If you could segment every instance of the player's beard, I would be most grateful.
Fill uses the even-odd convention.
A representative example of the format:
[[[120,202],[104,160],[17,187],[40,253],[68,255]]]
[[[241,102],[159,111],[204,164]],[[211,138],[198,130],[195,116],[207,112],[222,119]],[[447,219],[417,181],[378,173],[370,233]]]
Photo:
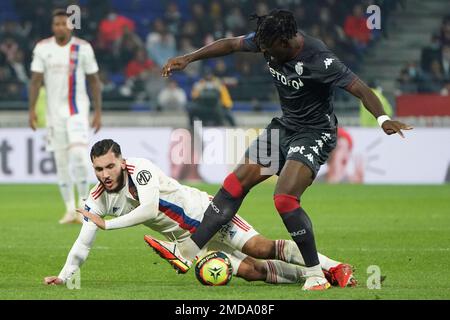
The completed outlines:
[[[117,179],[117,183],[118,183],[116,188],[109,190],[108,190],[105,185],[101,180],[101,183],[108,194],[109,193],[116,193],[120,191],[125,185],[126,170],[122,170],[122,171],[118,178]]]

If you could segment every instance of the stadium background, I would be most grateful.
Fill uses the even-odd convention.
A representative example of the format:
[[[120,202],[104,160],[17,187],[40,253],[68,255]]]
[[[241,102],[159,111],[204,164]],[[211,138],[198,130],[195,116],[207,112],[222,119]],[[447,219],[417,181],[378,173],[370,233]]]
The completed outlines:
[[[78,226],[57,226],[56,221],[63,208],[56,185],[46,183],[55,181],[51,158],[43,149],[44,129],[33,134],[27,126],[27,88],[32,49],[37,41],[50,35],[51,9],[76,4],[81,7],[81,29],[74,34],[91,42],[96,54],[103,86],[103,129],[92,141],[108,135],[129,146],[129,154],[148,156],[172,175],[214,193],[218,186],[198,181],[219,183],[232,164],[201,167],[199,172],[177,170],[168,158],[170,130],[189,127],[189,112],[196,104],[191,94],[195,83],[206,74],[213,73],[228,88],[233,108],[225,110],[235,121],[239,128],[262,128],[279,110],[277,96],[263,59],[254,55],[242,54],[192,64],[185,72],[173,75],[171,84],[160,76],[160,68],[169,57],[185,53],[224,36],[245,34],[255,26],[247,17],[254,12],[261,14],[274,7],[285,7],[293,10],[301,28],[324,41],[339,57],[374,88],[382,88],[385,107],[391,104],[393,114],[415,127],[404,141],[397,137],[385,137],[380,130],[366,123],[358,101],[343,91],[335,92],[336,110],[340,123],[351,135],[344,140],[352,146],[346,154],[348,163],[334,179],[328,179],[326,173],[303,200],[311,210],[320,249],[330,256],[348,260],[356,265],[362,286],[354,290],[333,290],[316,298],[409,299],[450,298],[449,280],[437,272],[424,278],[423,270],[438,270],[449,263],[450,189],[448,183],[450,179],[450,11],[446,0],[339,1],[329,0],[314,1],[290,0],[256,1],[219,0],[211,1],[101,1],[1,0],[0,5],[0,199],[2,205],[0,230],[2,278],[0,282],[0,298],[210,298],[289,299],[308,298],[295,287],[280,288],[234,280],[229,288],[222,288],[213,292],[200,287],[189,273],[185,278],[175,277],[169,267],[147,251],[140,238],[148,230],[140,228],[101,235],[82,274],[82,290],[77,292],[65,290],[49,291],[39,283],[45,275],[57,273],[78,231]],[[271,203],[273,180],[255,189],[244,205],[243,216],[268,237],[287,237]],[[365,285],[367,266],[376,264],[387,277],[382,290],[368,290]],[[382,21],[381,31],[357,27],[365,24],[365,9],[372,4],[380,5]],[[186,96],[187,100],[159,100],[161,91],[176,84]],[[184,296],[177,288],[181,285],[190,289],[193,296]],[[121,261],[127,261],[140,270],[134,273]],[[325,180],[346,183],[338,186],[323,184]],[[353,185],[361,182],[380,185]]]

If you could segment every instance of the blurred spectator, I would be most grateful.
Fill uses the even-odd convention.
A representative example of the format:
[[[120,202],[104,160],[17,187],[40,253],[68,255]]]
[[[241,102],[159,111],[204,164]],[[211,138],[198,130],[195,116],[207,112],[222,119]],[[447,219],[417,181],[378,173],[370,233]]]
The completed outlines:
[[[441,50],[440,64],[440,68],[442,72],[445,81],[450,81],[450,43],[443,46]]]
[[[148,100],[153,104],[157,104],[157,98],[159,93],[165,88],[166,84],[166,79],[162,77],[161,78],[160,69],[158,68],[153,68],[149,73],[147,78],[145,80],[144,86],[145,94]]]
[[[166,87],[160,92],[158,96],[157,101],[158,110],[184,111],[186,110],[187,96],[183,89],[178,86],[177,82],[173,80],[169,80]]]
[[[108,49],[112,47],[115,42],[120,40],[124,33],[126,27],[128,30],[135,31],[135,22],[127,17],[118,14],[113,10],[111,10],[106,17],[100,22],[99,29],[99,36],[98,43],[99,47]]]
[[[29,73],[28,75],[27,69],[25,65],[25,60],[24,53],[21,49],[17,50],[10,62],[10,65],[15,74],[15,78],[24,84],[28,84],[28,79]]]
[[[348,37],[352,39],[358,51],[363,51],[368,45],[371,38],[371,33],[366,24],[366,18],[364,15],[363,7],[358,4],[354,6],[352,15],[347,16],[344,26],[345,33]]]
[[[135,97],[148,98],[155,102],[158,93],[164,86],[164,79],[160,79],[158,67],[145,72],[136,78],[130,77],[123,86],[127,70],[142,66],[133,61],[137,51],[144,46],[149,56],[157,66],[162,66],[170,57],[191,52],[195,49],[218,38],[245,34],[254,30],[257,22],[248,20],[249,14],[256,13],[260,15],[267,14],[271,8],[282,7],[293,11],[301,29],[323,40],[348,66],[357,71],[362,59],[361,53],[356,50],[353,43],[357,41],[346,36],[344,29],[346,22],[351,26],[347,29],[354,31],[368,31],[364,36],[362,43],[369,42],[370,33],[365,27],[365,17],[355,4],[368,6],[369,0],[350,0],[346,1],[330,0],[307,1],[303,0],[239,0],[184,1],[174,0],[164,0],[149,15],[139,11],[148,6],[142,6],[143,1],[79,0],[82,12],[82,29],[75,32],[86,39],[92,39],[101,70],[105,70],[104,80],[107,81],[108,97],[115,96],[122,99]],[[47,22],[54,6],[65,7],[67,0],[11,0],[14,4],[12,16],[17,15],[21,21],[0,21],[0,51],[7,55],[6,67],[15,85],[10,85],[9,90],[23,92],[24,74],[21,70],[21,65],[28,66],[35,40],[51,35],[50,26]],[[260,105],[258,101],[272,98],[273,93],[270,76],[262,76],[261,72],[267,73],[266,62],[261,58],[253,56],[249,58],[244,54],[215,63],[207,62],[190,64],[184,73],[177,74],[178,84],[185,90],[190,90],[193,81],[199,77],[202,66],[207,65],[213,68],[239,100],[254,101],[253,105]],[[377,0],[376,3],[382,6],[384,31],[388,14],[387,10],[394,10],[399,0]],[[439,41],[444,42],[450,39],[450,23],[448,17],[442,21],[439,33]],[[353,10],[358,14],[348,18]],[[353,36],[359,39],[361,35],[357,32]],[[435,58],[441,62],[441,53]],[[241,88],[234,87],[238,81]],[[149,34],[149,23],[153,24]]]
[[[400,76],[397,80],[398,84],[398,88],[396,94],[409,93],[417,93],[419,86],[423,80],[423,74],[421,70],[417,66],[415,62],[410,62],[406,67],[401,70]]]
[[[128,64],[125,71],[126,77],[129,78],[136,77],[147,71],[149,71],[155,67],[155,65],[153,61],[149,58],[148,57],[146,51],[143,49],[139,49],[136,53],[134,59],[128,63]]]
[[[168,5],[166,9],[166,11],[164,15],[164,19],[166,23],[167,30],[176,37],[179,35],[182,21],[182,15],[180,11],[176,2],[175,1],[171,1]]]
[[[450,45],[450,15],[444,17],[441,27],[440,34],[440,41],[442,45]]]
[[[141,49],[144,49],[144,45],[142,41],[137,34],[129,30],[128,26],[125,26],[123,35],[116,44],[117,47],[116,52],[117,59],[116,60],[118,65],[126,66],[134,57],[137,51]]]
[[[227,121],[230,125],[234,126],[235,122],[230,110],[233,104],[231,97],[225,85],[216,77],[214,77],[211,69],[205,69],[205,73],[204,77],[194,84],[192,91],[191,96],[195,103],[195,105],[189,111],[191,128],[193,125],[194,118],[198,118],[203,121],[205,126],[208,125],[221,126]]]
[[[213,20],[206,13],[205,15],[205,10],[202,3],[197,2],[193,3],[191,10],[192,12],[192,22],[197,26],[198,30],[199,33],[203,35],[207,35],[209,32],[213,24]]]
[[[160,19],[156,19],[153,27],[153,31],[149,33],[147,37],[146,44],[147,51],[149,55],[155,62],[160,68],[166,63],[168,59],[176,55],[176,45],[175,38],[172,34],[168,32],[165,26],[163,21]]]
[[[16,41],[11,37],[4,38],[0,45],[0,52],[2,52],[6,57],[7,61],[11,61],[15,58],[14,57],[19,49],[19,47]]]
[[[424,72],[429,72],[430,70],[431,62],[434,60],[438,60],[440,56],[440,39],[439,35],[435,34],[433,34],[431,38],[431,42],[428,46],[423,48],[421,54],[421,67]]]
[[[440,64],[438,60],[432,60],[431,65],[429,72],[424,73],[424,81],[420,84],[419,88],[419,92],[426,93],[440,93],[444,87],[445,81],[444,74]]]
[[[240,8],[238,7],[234,7],[231,11],[225,18],[225,24],[228,30],[232,32],[235,35],[240,35],[246,33],[246,21],[244,17]]]

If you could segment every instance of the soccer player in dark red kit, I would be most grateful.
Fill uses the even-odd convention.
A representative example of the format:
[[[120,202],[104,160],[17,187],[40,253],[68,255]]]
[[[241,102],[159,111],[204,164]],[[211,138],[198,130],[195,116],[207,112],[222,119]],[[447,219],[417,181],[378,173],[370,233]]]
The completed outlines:
[[[267,174],[268,164],[273,168],[273,161],[278,161],[279,165],[272,173],[279,176],[274,193],[275,206],[292,238],[300,250],[307,268],[306,281],[303,286],[303,290],[326,290],[330,285],[320,267],[312,225],[307,214],[300,204],[300,199],[305,190],[312,184],[321,165],[325,163],[330,153],[336,145],[337,119],[333,110],[333,96],[334,86],[343,88],[361,100],[366,108],[376,117],[383,131],[389,135],[398,133],[403,137],[402,130],[409,130],[413,128],[398,121],[392,120],[386,115],[379,100],[366,84],[360,79],[331,52],[321,40],[312,37],[299,30],[292,12],[280,9],[276,9],[263,16],[254,16],[257,20],[256,31],[244,36],[220,39],[189,54],[169,59],[162,71],[163,76],[168,76],[174,71],[183,70],[189,63],[199,60],[227,55],[237,51],[245,52],[262,53],[267,61],[268,68],[280,97],[282,116],[274,118],[263,133],[255,140],[245,154],[245,161],[226,177],[222,187],[217,193],[205,213],[203,221],[189,239],[178,246],[179,252],[169,252],[162,241],[156,248],[167,260],[180,258],[192,261],[216,232],[236,214],[244,198],[253,186],[267,179],[272,174]],[[342,277],[348,277],[351,272],[350,266],[344,265],[342,269]],[[276,248],[276,255],[282,255],[287,248]],[[275,157],[268,151],[271,147],[275,147]],[[272,132],[278,134],[278,139],[273,139]]]

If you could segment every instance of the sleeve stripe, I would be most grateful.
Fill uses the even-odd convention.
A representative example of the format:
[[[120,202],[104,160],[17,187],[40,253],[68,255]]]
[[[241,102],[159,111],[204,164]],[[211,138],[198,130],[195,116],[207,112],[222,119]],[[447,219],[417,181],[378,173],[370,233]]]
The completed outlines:
[[[359,79],[359,77],[355,75],[354,79],[344,88],[347,90],[351,89],[351,88]]]

